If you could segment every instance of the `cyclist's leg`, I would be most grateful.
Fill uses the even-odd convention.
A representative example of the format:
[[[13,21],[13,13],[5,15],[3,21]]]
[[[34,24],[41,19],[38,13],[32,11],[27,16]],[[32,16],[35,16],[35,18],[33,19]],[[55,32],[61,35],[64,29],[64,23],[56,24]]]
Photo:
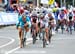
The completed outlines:
[[[24,31],[25,35],[24,36],[24,40],[25,42],[27,37],[26,34],[27,36],[27,31],[28,33],[31,28],[31,26],[30,22],[27,22],[24,26],[25,33]]]
[[[36,33],[38,33],[38,23],[36,23]]]
[[[25,30],[23,38],[23,41],[26,42],[27,34],[27,32],[29,32],[30,27],[29,23],[26,23],[24,26],[24,30]]]
[[[27,22],[24,26],[26,32],[30,31],[29,30],[29,24]]]
[[[31,32],[31,21],[29,22],[28,23],[29,26],[28,27]]]
[[[32,35],[33,39],[35,35],[36,38],[36,23],[32,22]]]
[[[20,48],[24,47],[22,45],[23,34],[23,30],[22,27],[18,27],[19,34],[20,42]]]
[[[46,37],[45,37],[48,45],[49,44],[48,37],[49,39],[48,35],[48,31],[49,27],[48,29],[48,23],[45,23],[45,27]]]

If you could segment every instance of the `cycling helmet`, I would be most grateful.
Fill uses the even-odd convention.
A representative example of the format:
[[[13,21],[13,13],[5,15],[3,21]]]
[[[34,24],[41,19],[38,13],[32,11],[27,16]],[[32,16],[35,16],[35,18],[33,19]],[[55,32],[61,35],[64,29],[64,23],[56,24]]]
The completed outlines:
[[[19,13],[22,14],[24,13],[24,11],[23,7],[22,7],[18,9]]]

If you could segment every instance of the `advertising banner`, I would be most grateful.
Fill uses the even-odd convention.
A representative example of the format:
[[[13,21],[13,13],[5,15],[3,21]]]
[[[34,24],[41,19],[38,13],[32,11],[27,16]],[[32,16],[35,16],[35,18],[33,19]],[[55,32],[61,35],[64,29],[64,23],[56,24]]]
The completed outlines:
[[[16,24],[16,22],[18,19],[18,13],[0,13],[0,25],[5,25],[12,24]]]

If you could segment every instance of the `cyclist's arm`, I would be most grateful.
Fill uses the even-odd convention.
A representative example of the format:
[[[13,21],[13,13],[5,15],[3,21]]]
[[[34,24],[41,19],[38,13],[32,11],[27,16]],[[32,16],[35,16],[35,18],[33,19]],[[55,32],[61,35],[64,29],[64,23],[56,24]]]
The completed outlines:
[[[16,23],[16,28],[18,28],[18,25],[19,27],[21,20],[22,22],[22,17],[20,15]]]
[[[60,13],[58,16],[58,20],[62,19],[60,17]]]
[[[29,17],[27,18],[26,19],[26,24],[28,27],[28,24],[30,28],[31,26],[31,21]]]
[[[67,15],[65,13],[64,18],[65,19],[67,19]]]
[[[16,27],[18,30],[19,22],[20,21],[17,21],[16,23]]]

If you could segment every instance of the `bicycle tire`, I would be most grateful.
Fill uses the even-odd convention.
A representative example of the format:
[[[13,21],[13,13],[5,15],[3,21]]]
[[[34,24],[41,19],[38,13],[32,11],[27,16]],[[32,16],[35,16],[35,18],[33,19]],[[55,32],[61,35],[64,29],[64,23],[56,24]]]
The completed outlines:
[[[63,26],[65,25],[61,25],[62,34],[63,34],[64,28]]]
[[[43,31],[43,48],[47,47],[46,46],[46,41],[44,35],[45,37],[44,33],[45,34]]]
[[[51,37],[52,35],[50,29],[49,31],[49,39],[48,40],[50,44],[51,41]]]
[[[36,37],[35,28],[32,24],[32,33],[33,43],[34,45],[36,41]]]
[[[46,46],[46,41],[47,40],[43,39],[43,48],[47,47]]]
[[[70,27],[70,34],[72,34],[72,27]]]
[[[22,39],[22,42],[24,48],[24,39]]]
[[[62,35],[63,33],[63,28],[62,30]]]
[[[34,34],[33,39],[33,44],[35,44],[36,40],[36,36]]]
[[[23,31],[23,39],[22,42],[24,48],[26,44],[26,38],[27,32]],[[25,37],[24,38],[24,36],[25,36]]]

